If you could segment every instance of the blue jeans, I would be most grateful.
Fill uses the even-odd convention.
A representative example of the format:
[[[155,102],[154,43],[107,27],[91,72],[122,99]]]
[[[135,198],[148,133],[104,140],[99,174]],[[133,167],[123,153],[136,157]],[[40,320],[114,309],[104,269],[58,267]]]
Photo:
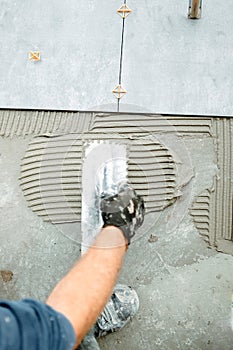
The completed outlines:
[[[43,303],[30,299],[26,299],[18,302],[12,301],[0,301],[0,350],[72,350],[76,341],[76,338],[74,330],[70,322],[65,316]]]

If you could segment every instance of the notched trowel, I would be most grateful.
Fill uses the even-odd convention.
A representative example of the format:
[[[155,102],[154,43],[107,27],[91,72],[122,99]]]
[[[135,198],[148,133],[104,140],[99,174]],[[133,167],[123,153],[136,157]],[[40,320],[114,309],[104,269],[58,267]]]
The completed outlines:
[[[127,152],[126,145],[103,141],[91,141],[86,143],[85,148],[85,154],[82,171],[82,217],[81,221],[82,235],[82,254],[85,253],[93,242],[96,236],[103,224],[99,208],[100,200],[100,196],[103,194],[113,195],[117,193],[117,189],[119,184],[127,181]]]

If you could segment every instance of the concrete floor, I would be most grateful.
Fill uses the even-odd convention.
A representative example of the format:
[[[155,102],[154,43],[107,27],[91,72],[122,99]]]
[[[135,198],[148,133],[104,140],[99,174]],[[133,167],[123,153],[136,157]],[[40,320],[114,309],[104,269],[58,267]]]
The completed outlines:
[[[132,285],[139,294],[141,307],[138,315],[124,330],[100,340],[100,349],[155,349],[164,350],[189,349],[202,350],[206,349],[227,350],[233,349],[233,333],[231,327],[231,296],[233,289],[233,256],[219,253],[207,246],[195,227],[188,209],[193,198],[207,188],[211,188],[216,171],[214,142],[210,137],[194,138],[188,136],[184,138],[185,148],[190,155],[195,175],[183,190],[184,194],[173,206],[167,208],[158,215],[148,214],[138,239],[133,242],[127,254],[119,282]],[[14,275],[7,281],[0,277],[0,298],[15,299],[29,297],[45,300],[56,282],[65,274],[80,255],[80,224],[71,225],[68,232],[64,226],[46,223],[28,208],[25,198],[19,186],[20,162],[24,155],[32,136],[0,138],[0,216],[1,220],[0,233],[0,270],[11,271]],[[151,235],[155,236],[153,242],[148,241]],[[188,198],[188,204],[184,201]]]
[[[168,234],[164,225],[159,228],[153,227],[147,236],[142,238],[132,246],[128,253],[120,280],[123,283],[128,283],[136,289],[139,295],[141,305],[137,317],[121,332],[108,336],[100,341],[101,349],[158,349],[162,350],[189,349],[201,350],[205,349],[228,350],[233,349],[233,332],[231,328],[231,296],[233,288],[233,276],[232,272],[233,262],[233,257],[220,253],[208,248],[196,231],[191,221],[186,218],[175,232]],[[147,242],[151,232],[158,237],[158,241],[151,243]],[[165,219],[169,211],[168,209],[161,220]]]
[[[197,134],[196,137],[184,135],[185,146],[190,156],[195,175],[184,189],[184,201],[177,201],[175,206],[167,208],[158,216],[154,214],[148,215],[139,239],[132,244],[127,254],[119,281],[133,286],[139,294],[141,307],[138,314],[124,330],[100,340],[100,349],[171,350],[233,350],[233,332],[231,326],[231,296],[233,289],[233,257],[208,248],[195,227],[188,209],[194,197],[213,186],[213,177],[217,175],[216,144],[212,138]],[[116,111],[116,101],[111,92],[118,82],[119,56],[122,22],[116,11],[122,2],[78,1],[71,0],[68,5],[63,1],[52,1],[41,8],[41,1],[12,2],[0,0],[1,8],[1,41],[0,93],[1,107],[5,107]],[[122,101],[121,111],[146,111],[203,115],[232,115],[232,62],[232,25],[233,1],[204,0],[203,16],[200,21],[188,21],[187,16],[188,1],[162,1],[148,0],[137,4],[127,1],[133,12],[126,21],[125,47],[123,65],[123,86],[128,92]],[[17,299],[28,297],[45,300],[53,287],[79,257],[81,240],[80,225],[54,225],[45,222],[29,209],[19,185],[20,163],[33,136],[23,135],[24,126],[18,125],[16,135],[10,132],[12,126],[9,122],[9,137],[0,138],[0,268],[6,274],[0,274],[0,299]],[[31,62],[28,58],[29,50],[40,50],[43,59],[39,62]],[[148,241],[151,234],[156,237],[152,243]]]

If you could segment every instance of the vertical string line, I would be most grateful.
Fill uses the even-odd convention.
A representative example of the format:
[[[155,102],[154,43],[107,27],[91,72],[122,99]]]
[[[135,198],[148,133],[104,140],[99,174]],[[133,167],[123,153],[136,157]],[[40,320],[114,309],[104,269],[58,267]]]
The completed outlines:
[[[123,18],[122,31],[121,44],[120,55],[120,59],[119,74],[119,85],[121,85],[122,77],[122,68],[123,58],[124,42],[124,38],[125,22],[125,18]]]
[[[119,73],[119,85],[121,85],[122,79],[123,60],[124,44],[125,25],[125,18],[123,18],[122,21],[122,31],[121,38],[120,55]],[[117,101],[117,112],[121,111],[120,110],[120,98],[118,98]],[[126,5],[127,0],[124,0],[124,4]]]

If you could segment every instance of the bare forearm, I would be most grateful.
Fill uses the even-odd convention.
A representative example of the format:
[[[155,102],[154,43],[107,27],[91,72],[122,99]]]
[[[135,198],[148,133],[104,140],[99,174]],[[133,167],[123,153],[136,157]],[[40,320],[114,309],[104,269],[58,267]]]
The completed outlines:
[[[126,241],[122,233],[118,228],[112,226],[103,229],[97,238],[94,244],[85,255],[62,280],[55,288],[47,301],[48,304],[58,311],[62,313],[69,319],[75,330],[79,343],[95,321],[101,312],[109,298],[116,281],[123,259],[126,249]]]

